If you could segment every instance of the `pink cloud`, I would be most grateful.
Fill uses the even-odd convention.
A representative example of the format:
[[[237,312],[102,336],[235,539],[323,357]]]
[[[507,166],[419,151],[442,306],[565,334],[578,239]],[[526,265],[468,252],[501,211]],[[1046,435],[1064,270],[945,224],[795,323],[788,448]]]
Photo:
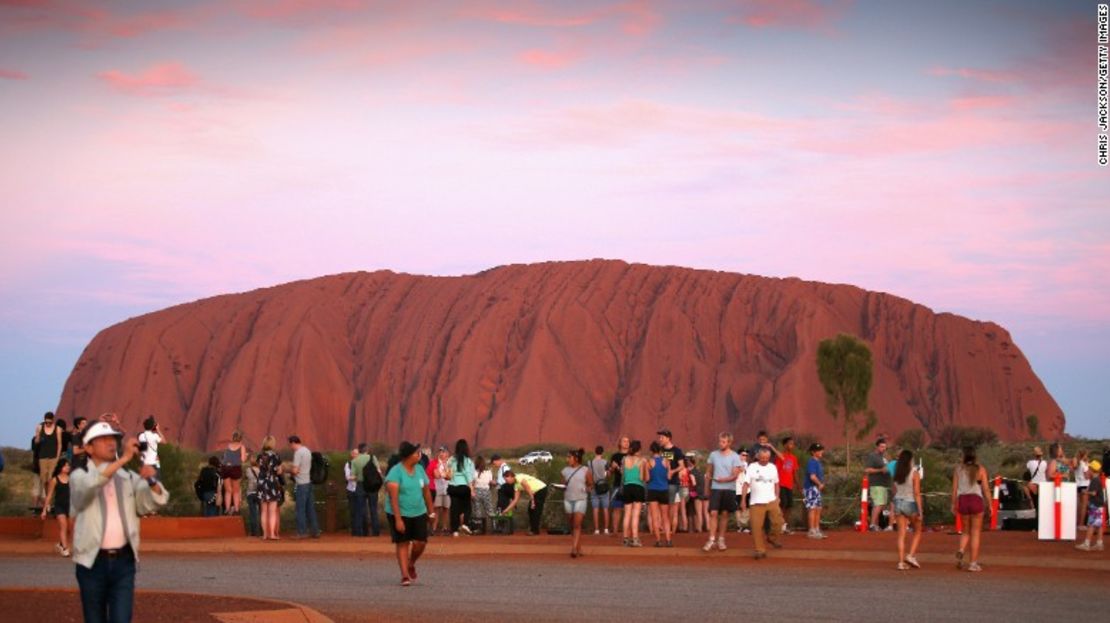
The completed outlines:
[[[843,17],[850,5],[850,0],[741,0],[738,4],[739,13],[729,19],[735,23],[741,23],[754,28],[789,28],[811,30],[826,30]]]
[[[612,21],[623,33],[634,36],[643,36],[653,33],[662,23],[662,15],[649,0],[627,0],[622,2],[607,4],[589,9],[565,10],[541,5],[534,2],[478,2],[459,11],[464,16],[501,23],[534,27],[573,28],[593,25]]]
[[[137,74],[129,74],[116,70],[112,70],[99,73],[98,77],[107,84],[118,91],[131,95],[146,96],[159,96],[179,93],[199,85],[201,81],[199,77],[184,65],[178,62],[166,62],[154,65]]]
[[[242,14],[258,20],[280,22],[304,22],[352,15],[364,12],[373,4],[368,0],[233,0],[232,5]],[[384,7],[374,7],[376,12]]]
[[[519,61],[527,65],[543,69],[561,69],[577,61],[581,57],[578,53],[570,51],[557,51],[538,49],[531,49],[521,52],[517,57]]]
[[[188,29],[211,18],[217,4],[202,4],[183,9],[170,9],[130,12],[118,9],[118,5],[100,0],[50,0],[14,2],[6,0],[3,4],[10,8],[0,26],[0,32],[16,33],[39,30],[73,32],[81,36],[83,46],[98,46],[111,39],[132,38],[163,31]]]
[[[932,66],[925,72],[929,75],[942,78],[958,78],[983,87],[1007,87],[1016,86],[1038,91],[1061,89],[1071,90],[1088,88],[1094,71],[1094,59],[1088,44],[1090,25],[1085,19],[1059,18],[1036,24],[1035,32],[1041,38],[1033,43],[1036,47],[1033,53],[1021,55],[997,67],[962,67]]]
[[[557,5],[553,7],[542,6],[534,2],[480,2],[465,6],[459,11],[463,16],[501,23],[540,27],[554,27],[561,28],[585,26],[594,23],[598,17],[596,12],[571,12],[561,11]]]
[[[0,79],[13,80],[25,80],[30,77],[22,71],[2,68],[0,68]]]
[[[955,77],[986,82],[999,83],[1013,83],[1019,81],[1020,76],[1017,72],[1008,70],[997,70],[963,67],[957,68],[953,68],[941,66],[936,66],[928,70],[929,75],[941,77]]]

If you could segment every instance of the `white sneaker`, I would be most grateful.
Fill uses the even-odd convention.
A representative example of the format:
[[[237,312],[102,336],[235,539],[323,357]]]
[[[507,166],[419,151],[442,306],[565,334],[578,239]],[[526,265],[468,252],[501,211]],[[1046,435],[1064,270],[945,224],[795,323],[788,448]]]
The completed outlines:
[[[54,547],[55,550],[57,554],[61,555],[64,550],[64,549],[60,543],[56,543]]]
[[[818,531],[819,538],[824,539],[830,538],[822,531]]]
[[[703,551],[708,552],[712,551],[715,546],[715,539],[710,538],[707,542],[703,547]]]
[[[464,533],[468,535],[471,535],[472,533],[471,529],[465,524],[460,526],[460,530]]]
[[[889,525],[887,527],[883,529],[883,531],[888,532],[892,532],[893,530],[893,526]]]
[[[1102,551],[1104,550],[1104,546],[1103,541],[1099,541],[1092,546],[1092,551]]]
[[[68,549],[63,548],[61,551],[61,556],[64,557],[69,557],[71,554],[70,550]]]
[[[610,535],[610,531],[609,529],[605,529],[603,534],[607,536]]]
[[[456,531],[452,533],[452,537],[456,538],[460,536],[460,533]]]
[[[719,551],[726,551],[727,547],[724,538],[720,538],[717,543],[717,547]]]
[[[593,532],[593,535],[599,535],[600,533],[599,531],[595,529]]]
[[[1091,551],[1091,544],[1088,542],[1082,542],[1084,543],[1076,544],[1075,548],[1082,551]]]
[[[820,534],[819,532],[813,531],[809,531],[807,535],[808,538],[813,539],[819,539],[823,538]]]

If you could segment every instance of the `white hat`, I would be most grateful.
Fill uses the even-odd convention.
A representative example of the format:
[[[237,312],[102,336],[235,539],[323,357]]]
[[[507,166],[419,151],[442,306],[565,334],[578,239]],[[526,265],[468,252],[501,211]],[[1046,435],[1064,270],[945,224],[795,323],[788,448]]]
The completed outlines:
[[[97,422],[88,428],[83,435],[83,442],[87,443],[98,437],[108,436],[123,437],[122,433],[114,428],[108,422]]]

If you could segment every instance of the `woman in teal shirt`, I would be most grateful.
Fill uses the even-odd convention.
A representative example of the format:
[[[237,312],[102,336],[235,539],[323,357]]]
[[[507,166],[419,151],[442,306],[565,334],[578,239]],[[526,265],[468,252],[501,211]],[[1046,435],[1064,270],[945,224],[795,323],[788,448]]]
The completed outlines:
[[[420,455],[417,451],[420,445],[407,442],[401,442],[398,454],[400,461],[390,469],[385,478],[385,485],[390,501],[388,514],[392,517],[389,522],[392,539],[396,546],[396,556],[402,575],[401,586],[409,586],[417,577],[415,564],[425,550],[427,539],[429,518],[434,519],[433,503],[428,486],[429,481],[424,469],[418,466]]]
[[[630,444],[628,454],[622,459],[622,494],[625,508],[623,520],[623,545],[631,547],[642,547],[639,536],[640,515],[645,498],[644,484],[648,478],[648,463],[639,454],[642,446],[640,440],[633,440]]]

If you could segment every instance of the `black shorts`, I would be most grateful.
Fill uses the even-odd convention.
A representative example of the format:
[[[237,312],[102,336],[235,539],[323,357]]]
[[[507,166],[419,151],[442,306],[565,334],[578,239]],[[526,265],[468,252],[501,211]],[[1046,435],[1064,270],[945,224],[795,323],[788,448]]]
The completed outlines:
[[[780,487],[780,508],[784,509],[788,509],[792,508],[793,502],[793,493],[792,489]]]
[[[714,489],[710,491],[709,506],[709,511],[713,512],[717,511],[722,512],[735,512],[738,507],[736,491],[732,490]]]
[[[623,486],[622,495],[622,499],[625,504],[636,503],[643,503],[645,500],[645,489],[639,485],[631,484]]]
[[[405,529],[403,534],[398,532],[396,528],[396,522],[392,516],[387,515],[387,518],[393,543],[399,543],[415,541],[418,542],[426,542],[428,539],[428,516],[425,514],[415,517],[402,517]]]
[[[648,490],[646,494],[646,499],[648,503],[657,503],[662,505],[666,505],[670,503],[669,490]]]

